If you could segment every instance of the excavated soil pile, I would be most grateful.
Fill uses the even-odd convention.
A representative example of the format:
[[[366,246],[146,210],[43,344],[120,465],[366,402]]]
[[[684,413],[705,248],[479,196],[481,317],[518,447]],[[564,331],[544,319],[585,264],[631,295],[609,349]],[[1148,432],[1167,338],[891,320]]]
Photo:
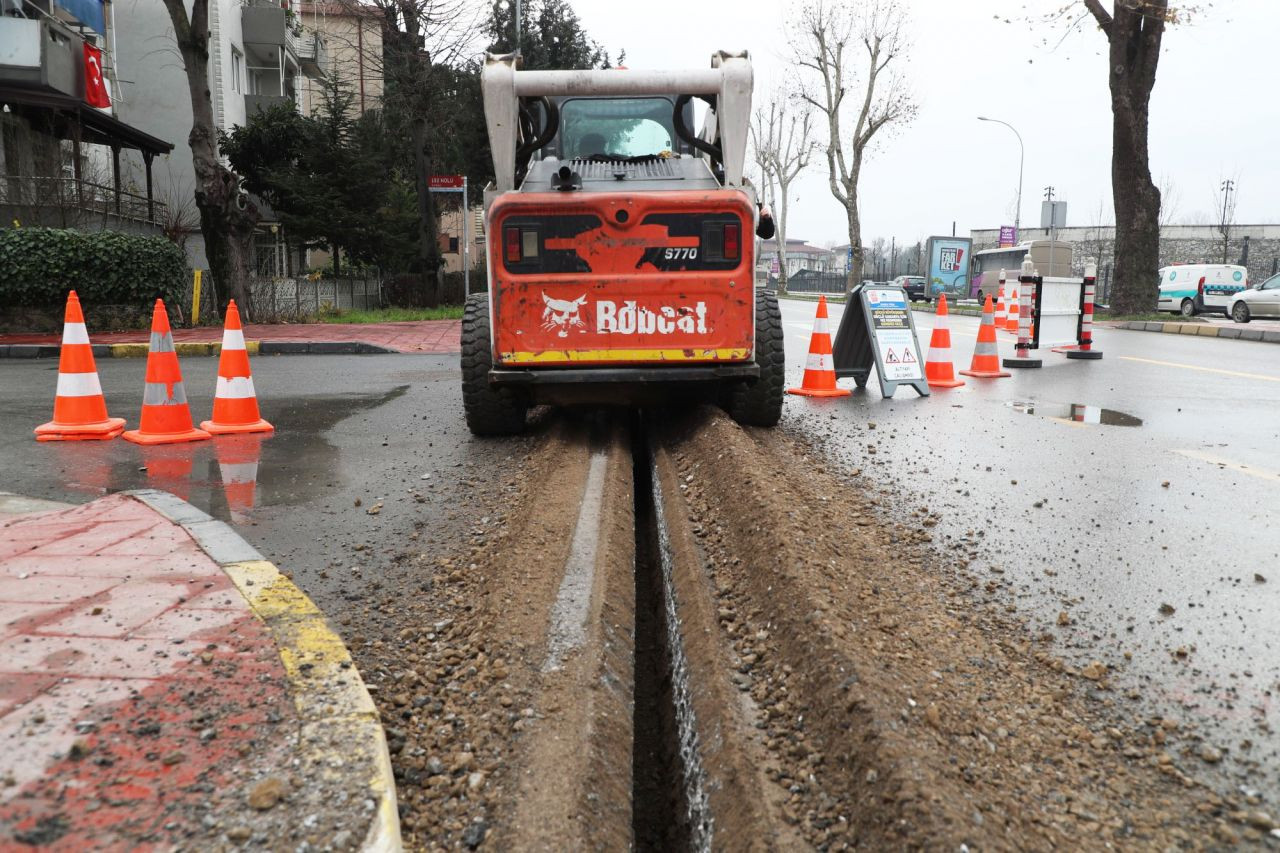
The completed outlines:
[[[1183,741],[1173,720],[1127,718],[1108,689],[1104,670],[1071,671],[1006,615],[976,601],[971,580],[930,544],[930,519],[911,525],[893,522],[876,502],[874,484],[856,477],[836,478],[778,431],[742,430],[718,412],[707,410],[667,426],[662,442],[678,469],[679,488],[715,596],[720,637],[732,647],[736,668],[726,675],[742,693],[769,758],[761,768],[771,787],[762,804],[815,848],[1067,849],[1211,847],[1264,839],[1248,803],[1225,800],[1194,779],[1195,744]]]

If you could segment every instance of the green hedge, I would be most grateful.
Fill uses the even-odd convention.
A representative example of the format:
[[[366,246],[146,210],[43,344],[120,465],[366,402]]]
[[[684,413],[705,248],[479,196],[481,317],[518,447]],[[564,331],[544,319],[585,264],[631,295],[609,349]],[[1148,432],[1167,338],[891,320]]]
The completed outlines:
[[[178,246],[161,237],[144,237],[108,231],[87,233],[70,230],[42,228],[14,228],[0,230],[0,306],[59,307],[65,300],[67,291],[75,289],[84,304],[147,306],[157,297],[176,303],[187,282],[188,274],[185,254]]]

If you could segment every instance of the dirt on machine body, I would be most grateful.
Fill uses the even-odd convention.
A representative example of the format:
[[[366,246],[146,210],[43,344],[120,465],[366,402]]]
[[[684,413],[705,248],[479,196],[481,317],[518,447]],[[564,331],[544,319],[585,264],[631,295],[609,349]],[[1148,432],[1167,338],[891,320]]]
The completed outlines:
[[[485,107],[496,178],[484,193],[489,289],[468,302],[463,331],[463,390],[468,425],[476,434],[509,434],[523,429],[527,408],[540,403],[648,403],[678,394],[721,404],[740,422],[771,427],[780,417],[784,360],[780,314],[774,296],[754,286],[754,236],[772,236],[772,219],[757,206],[755,191],[743,174],[753,71],[745,53],[714,54],[710,68],[691,71],[522,71],[515,56],[489,56],[483,76]],[[695,98],[709,105],[701,132],[692,131]]]

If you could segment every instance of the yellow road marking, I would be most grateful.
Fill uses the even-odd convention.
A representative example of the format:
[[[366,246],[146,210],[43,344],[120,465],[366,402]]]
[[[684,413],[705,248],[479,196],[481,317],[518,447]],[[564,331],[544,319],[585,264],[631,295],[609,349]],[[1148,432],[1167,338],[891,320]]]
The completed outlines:
[[[1280,377],[1234,371],[1149,359],[1136,357],[1120,356],[1119,359],[1161,366],[1172,367],[1235,377],[1261,380],[1263,381],[1280,382]]]
[[[1250,467],[1203,451],[1179,449],[1172,451],[1180,455],[1213,464],[1248,475],[1274,482],[1280,482],[1280,473],[1263,468]]]

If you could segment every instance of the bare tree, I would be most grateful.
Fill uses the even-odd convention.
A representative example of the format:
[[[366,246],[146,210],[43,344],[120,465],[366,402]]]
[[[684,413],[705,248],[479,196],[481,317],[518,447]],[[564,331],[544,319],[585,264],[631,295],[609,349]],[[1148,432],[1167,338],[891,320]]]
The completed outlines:
[[[1222,263],[1226,264],[1228,260],[1229,245],[1231,230],[1235,222],[1235,214],[1238,196],[1238,175],[1233,178],[1226,178],[1221,181],[1219,189],[1220,194],[1216,201],[1216,210],[1218,217],[1218,229],[1223,239]]]
[[[787,220],[791,184],[809,164],[816,143],[812,138],[812,114],[806,103],[798,111],[789,107],[787,96],[780,91],[772,97],[767,105],[756,109],[750,128],[755,158],[769,187],[766,195],[773,209],[779,262],[779,291],[785,292],[787,282],[786,249]]]
[[[252,236],[261,214],[248,196],[239,192],[239,177],[224,165],[219,155],[209,82],[209,60],[208,0],[193,0],[190,16],[184,0],[164,0],[186,75],[193,119],[188,141],[192,154],[195,177],[194,193],[212,279],[223,295],[236,300],[246,320],[253,317],[253,304],[248,283]]]
[[[831,193],[845,208],[852,259],[847,283],[852,288],[862,267],[861,225],[858,186],[868,147],[883,128],[910,121],[918,110],[904,78],[899,72],[910,46],[906,13],[898,0],[865,0],[852,7],[847,0],[804,0],[793,44],[797,63],[816,77],[816,87],[804,91],[801,96],[826,118],[827,142],[825,146]],[[861,85],[861,101],[846,111],[844,101],[855,85]]]
[[[1163,173],[1159,178],[1158,189],[1161,201],[1160,205],[1159,224],[1161,230],[1167,225],[1172,224],[1177,215],[1179,204],[1179,197],[1177,189],[1171,176]]]

